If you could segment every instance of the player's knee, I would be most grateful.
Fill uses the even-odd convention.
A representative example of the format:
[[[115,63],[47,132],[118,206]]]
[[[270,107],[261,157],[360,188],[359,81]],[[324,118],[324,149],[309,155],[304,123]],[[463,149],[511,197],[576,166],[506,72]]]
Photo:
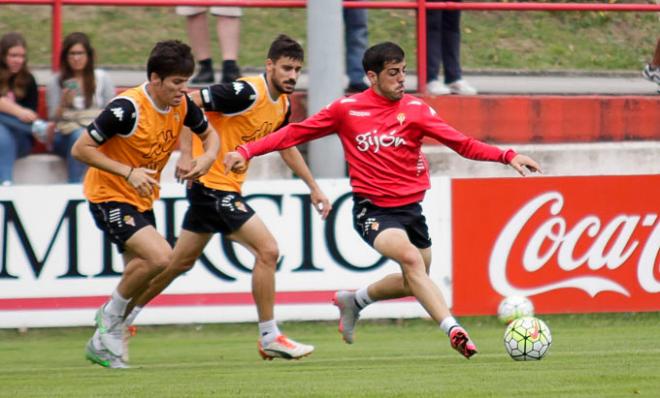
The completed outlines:
[[[195,263],[195,259],[186,259],[184,260],[179,262],[175,262],[170,265],[170,267],[174,273],[178,276],[179,275],[187,272],[191,270],[193,267]]]
[[[172,259],[171,250],[165,253],[161,253],[150,262],[150,269],[151,273],[155,275],[160,273],[166,269],[170,263]]]
[[[198,255],[197,253],[189,253],[179,252],[174,255],[168,267],[168,272],[178,275],[182,274],[191,270],[197,261]]]
[[[407,249],[400,254],[398,260],[404,270],[408,273],[415,273],[420,272],[425,273],[425,266],[423,260],[420,255],[418,251],[413,247]]]
[[[270,243],[272,244],[267,244],[259,248],[257,252],[258,263],[259,262],[269,265],[275,266],[279,257],[279,249],[276,243]]]

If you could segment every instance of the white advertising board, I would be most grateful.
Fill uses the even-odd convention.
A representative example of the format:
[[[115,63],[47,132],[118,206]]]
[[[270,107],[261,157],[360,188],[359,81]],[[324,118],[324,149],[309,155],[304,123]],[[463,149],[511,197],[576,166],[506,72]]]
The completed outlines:
[[[0,188],[0,240],[2,244],[2,261],[0,265],[0,328],[92,325],[94,311],[105,301],[117,284],[123,267],[121,256],[96,227],[83,197],[80,185],[5,186]],[[320,180],[321,187],[333,203],[332,215],[325,222],[313,211],[306,186],[300,180],[276,180],[247,182],[243,193],[274,235],[279,245],[281,256],[277,274],[276,316],[278,320],[319,320],[337,318],[337,311],[330,301],[336,289],[356,289],[398,270],[398,265],[391,261],[383,261],[375,251],[362,241],[352,226],[352,201],[348,179]],[[256,310],[250,294],[252,257],[243,247],[225,241],[217,234],[210,242],[192,270],[178,279],[146,308],[137,320],[137,324],[158,324],[256,321]],[[434,178],[423,205],[433,242],[433,265],[431,275],[451,305],[450,182],[448,178]],[[187,205],[183,186],[164,183],[160,199],[154,206],[159,231],[172,242],[178,234]],[[363,317],[410,317],[425,316],[423,308],[412,299],[371,305],[364,312]]]

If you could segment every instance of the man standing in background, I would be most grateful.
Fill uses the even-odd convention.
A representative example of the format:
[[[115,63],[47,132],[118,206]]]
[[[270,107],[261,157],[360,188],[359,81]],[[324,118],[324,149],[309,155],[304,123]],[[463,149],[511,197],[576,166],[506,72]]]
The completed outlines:
[[[240,70],[237,62],[240,42],[240,18],[242,14],[241,8],[235,7],[210,7],[178,6],[175,11],[179,15],[186,16],[186,24],[189,41],[199,67],[198,73],[191,79],[190,83],[196,85],[211,84],[215,81],[207,17],[207,10],[216,17],[216,30],[223,58],[222,69],[222,83],[230,82],[241,76]]]

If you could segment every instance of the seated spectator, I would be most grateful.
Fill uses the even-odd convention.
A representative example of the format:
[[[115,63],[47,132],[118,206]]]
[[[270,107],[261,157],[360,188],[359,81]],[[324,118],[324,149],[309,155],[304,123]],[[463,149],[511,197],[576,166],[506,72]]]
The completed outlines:
[[[94,120],[101,110],[115,95],[115,87],[107,73],[94,67],[94,51],[86,34],[79,32],[74,32],[65,37],[60,54],[60,72],[53,76],[47,87],[47,102],[49,119],[57,122],[52,148],[53,152],[67,160],[68,182],[77,183],[82,181],[86,166],[71,156],[71,148],[85,128]]]
[[[44,139],[53,125],[38,119],[37,111],[38,99],[38,91],[36,82],[27,65],[27,43],[20,33],[11,32],[4,35],[0,39],[0,185],[12,185],[15,159],[28,155],[32,149],[35,137]]]

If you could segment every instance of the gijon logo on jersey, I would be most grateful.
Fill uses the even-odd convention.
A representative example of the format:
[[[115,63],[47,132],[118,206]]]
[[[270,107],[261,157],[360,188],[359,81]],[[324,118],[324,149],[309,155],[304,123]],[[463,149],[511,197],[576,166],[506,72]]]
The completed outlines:
[[[398,147],[407,143],[404,138],[396,136],[397,131],[395,129],[387,133],[379,134],[378,130],[373,130],[365,133],[359,134],[355,137],[357,144],[357,149],[363,152],[365,152],[371,149],[375,153],[379,152],[381,148],[393,146]]]

